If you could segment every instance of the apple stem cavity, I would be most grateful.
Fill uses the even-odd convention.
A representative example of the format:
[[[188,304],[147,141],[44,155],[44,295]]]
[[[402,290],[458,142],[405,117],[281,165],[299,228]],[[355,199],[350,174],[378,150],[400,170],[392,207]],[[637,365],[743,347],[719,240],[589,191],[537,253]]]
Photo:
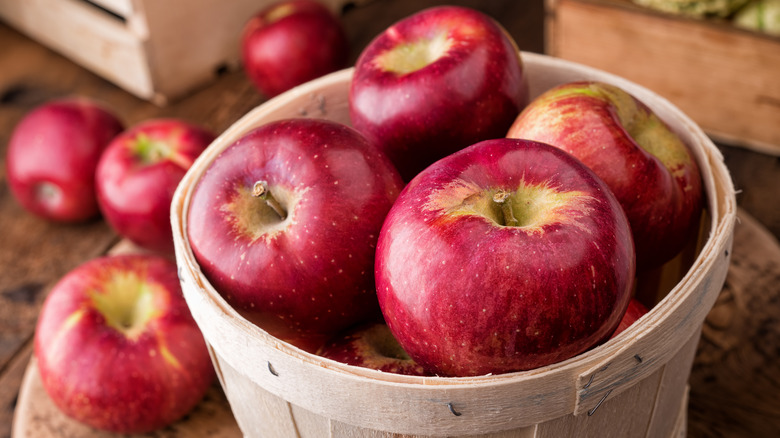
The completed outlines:
[[[264,200],[269,207],[275,211],[281,220],[285,220],[287,213],[281,205],[270,192],[266,181],[256,181],[252,190],[252,196]]]
[[[392,49],[386,51],[377,57],[375,62],[381,69],[401,75],[411,73],[426,67],[445,55],[450,49],[452,42],[449,38],[446,32],[439,32],[428,38],[424,38],[414,41],[399,45]]]
[[[135,151],[144,164],[152,164],[160,161],[170,155],[170,151],[169,148],[165,142],[156,141],[144,134],[139,134],[135,140]]]
[[[91,298],[96,308],[103,316],[109,325],[129,338],[134,339],[146,328],[146,324],[155,314],[154,296],[155,292],[153,286],[148,285],[143,279],[131,274],[115,274],[103,293],[95,291],[91,293]]]
[[[520,223],[518,219],[514,215],[512,202],[510,197],[511,193],[500,188],[493,196],[493,201],[500,206],[503,222],[501,225],[518,227]]]

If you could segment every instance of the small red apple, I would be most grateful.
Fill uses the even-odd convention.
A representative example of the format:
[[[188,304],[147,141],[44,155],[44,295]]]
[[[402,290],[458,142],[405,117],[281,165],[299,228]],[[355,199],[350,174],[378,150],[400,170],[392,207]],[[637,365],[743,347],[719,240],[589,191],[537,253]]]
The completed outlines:
[[[358,326],[338,335],[330,340],[317,351],[317,355],[350,365],[363,367],[391,373],[420,376],[431,376],[422,367],[411,359],[393,336],[386,324],[381,322],[375,322]]]
[[[583,164],[562,150],[537,142],[504,138],[480,142],[434,163],[412,180],[403,190],[387,216],[378,241],[376,261],[377,294],[385,320],[404,350],[427,370],[441,376],[470,376],[532,369],[571,358],[607,338],[617,326],[631,297],[635,268],[635,253],[628,222],[619,204],[605,183]]]
[[[406,182],[432,162],[481,140],[503,137],[517,115],[528,101],[528,85],[519,51],[514,41],[498,22],[480,12],[469,8],[450,6],[440,6],[423,10],[396,23],[377,36],[363,51],[357,61],[349,93],[350,115],[352,125],[380,147],[394,163]]]
[[[55,404],[66,415],[97,429],[121,433],[146,433],[163,427],[182,417],[200,401],[212,383],[215,374],[203,337],[190,313],[180,289],[176,265],[167,259],[149,255],[115,255],[94,259],[79,266],[63,277],[52,289],[43,306],[38,320],[34,343],[38,366],[44,388]]]
[[[244,69],[251,81],[265,96],[270,98],[295,86],[345,67],[349,57],[349,44],[339,18],[320,2],[311,0],[283,0],[267,7],[250,19],[244,27],[241,39],[241,50]]]
[[[627,308],[615,332],[611,335],[610,339],[615,337],[629,327],[647,313],[648,313],[648,309],[639,301],[635,298],[632,298],[629,303]]]
[[[138,124],[123,132],[112,141],[100,158],[96,171],[96,184],[99,206],[105,218],[116,232],[140,246],[168,256],[173,256],[173,240],[170,222],[170,208],[173,194],[180,181],[195,160],[216,137],[213,133],[195,124],[177,119],[151,119]]]
[[[122,122],[112,113],[94,100],[80,97],[50,101],[34,109],[23,118],[14,129],[10,137],[6,159],[7,177],[12,194],[25,209],[45,219],[62,222],[80,222],[96,217],[99,213],[95,192],[94,174],[100,155],[113,137],[123,130]]]
[[[346,125],[321,119],[287,119],[266,124],[247,133],[217,156],[194,187],[187,216],[187,233],[194,255],[204,274],[215,288],[234,308],[260,327],[274,335],[308,350],[315,349],[329,337],[346,328],[379,315],[373,276],[375,246],[383,220],[402,187],[399,175],[388,159],[361,134]]]
[[[637,267],[642,271],[658,267],[678,254],[696,233],[703,206],[703,194],[700,173],[696,160],[687,146],[675,132],[646,105],[620,88],[606,83],[582,81],[564,84],[547,91],[532,101],[517,118],[508,132],[508,137],[536,140],[558,147],[574,155],[587,165],[608,184],[622,205],[632,227],[637,254]]]

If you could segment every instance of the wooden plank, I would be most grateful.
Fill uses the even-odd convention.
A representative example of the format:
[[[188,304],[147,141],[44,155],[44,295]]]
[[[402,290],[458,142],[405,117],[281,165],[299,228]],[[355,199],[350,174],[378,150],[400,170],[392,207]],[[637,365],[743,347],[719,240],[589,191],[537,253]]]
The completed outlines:
[[[30,0],[22,2],[0,2],[0,17],[38,41],[59,52],[78,63],[134,93],[144,98],[152,98],[153,85],[148,63],[142,42],[142,37],[120,21],[93,6],[79,0]]]
[[[135,8],[133,4],[133,0],[88,0],[93,3],[123,18],[126,18],[132,15],[135,10]]]
[[[735,28],[725,24],[670,16],[632,5],[629,0],[548,0],[547,50],[549,54],[606,70],[641,84],[669,99],[695,120],[709,134],[722,141],[743,145],[765,153],[780,154],[780,82],[776,79],[780,68],[780,39]]]
[[[598,438],[603,436],[607,430],[610,436],[622,437],[645,436],[652,412],[648,407],[652,405],[656,397],[663,370],[661,369],[643,380],[626,391],[618,398],[610,398],[608,393],[599,404],[587,412],[577,415],[572,415],[539,425],[538,437],[561,437]],[[619,421],[623,417],[627,421]],[[671,418],[665,421],[670,422]]]
[[[681,428],[677,423],[668,420],[677,417],[681,409],[686,409],[687,395],[687,383],[689,379],[690,371],[701,333],[697,331],[672,360],[663,367],[656,397],[655,405],[652,410],[652,416],[646,436],[673,436],[675,430]]]

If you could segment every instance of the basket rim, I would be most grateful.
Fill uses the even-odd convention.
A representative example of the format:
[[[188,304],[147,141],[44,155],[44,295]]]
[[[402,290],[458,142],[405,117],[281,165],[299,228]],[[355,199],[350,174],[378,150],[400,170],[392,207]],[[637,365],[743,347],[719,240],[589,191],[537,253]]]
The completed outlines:
[[[382,386],[402,389],[437,388],[452,395],[452,391],[502,387],[520,382],[528,384],[547,378],[576,381],[574,408],[575,413],[592,408],[602,395],[613,390],[615,395],[621,391],[619,376],[590,385],[594,375],[615,362],[617,357],[629,355],[633,344],[651,335],[654,329],[666,323],[667,316],[687,300],[693,298],[706,307],[706,311],[698,310],[696,316],[699,326],[717,296],[692,296],[700,287],[706,273],[712,271],[715,265],[728,263],[728,255],[737,211],[734,187],[720,151],[695,123],[670,102],[638,84],[594,68],[540,54],[520,52],[527,67],[568,69],[578,74],[597,77],[627,89],[653,108],[661,107],[682,126],[695,141],[694,152],[701,169],[710,217],[709,234],[691,266],[671,292],[638,321],[615,338],[595,348],[567,360],[532,370],[501,374],[470,377],[430,377],[404,376],[348,365],[317,356],[277,339],[242,317],[206,281],[198,267],[186,238],[186,218],[191,190],[198,177],[218,153],[251,127],[256,120],[270,121],[275,113],[292,99],[302,99],[323,88],[349,81],[354,68],[344,69],[295,88],[256,107],[222,133],[196,161],[185,176],[176,191],[171,209],[177,260],[183,280],[194,281],[198,287],[184,294],[189,302],[197,300],[208,305],[222,321],[244,335],[270,345],[289,360],[333,378],[371,382]],[[643,377],[658,369],[663,363],[650,363],[627,377]],[[223,357],[221,345],[211,345]],[[714,281],[722,286],[722,277]]]

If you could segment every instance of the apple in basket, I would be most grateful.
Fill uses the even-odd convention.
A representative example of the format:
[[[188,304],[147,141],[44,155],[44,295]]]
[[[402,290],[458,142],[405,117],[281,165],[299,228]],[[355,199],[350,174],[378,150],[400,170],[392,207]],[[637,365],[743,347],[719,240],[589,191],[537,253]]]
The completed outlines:
[[[363,367],[391,373],[420,376],[426,376],[430,375],[405,352],[384,322],[370,322],[349,329],[326,342],[316,353],[320,356],[350,365]]]
[[[187,216],[187,231],[194,255],[205,276],[215,288],[238,312],[273,335],[309,351],[315,351],[326,338],[356,323],[373,319],[379,315],[373,276],[375,247],[384,217],[403,187],[400,176],[387,157],[357,131],[343,124],[324,120],[299,118],[271,122],[248,132],[219,154],[210,164],[194,187]]]
[[[526,370],[565,360],[607,339],[617,326],[631,298],[635,268],[635,253],[628,222],[619,204],[605,183],[581,162],[560,149],[537,142],[504,138],[480,142],[434,163],[413,179],[402,191],[382,227],[377,249],[376,278],[378,299],[387,324],[405,351],[428,371],[441,376],[468,376]]]
[[[628,328],[648,312],[648,310],[640,301],[635,298],[632,298],[629,303],[627,308],[618,326],[611,336],[610,339],[615,337]]]
[[[349,57],[349,43],[339,18],[321,2],[312,0],[285,0],[269,5],[254,16],[245,24],[241,38],[241,51],[244,70],[255,86],[267,97],[272,97],[295,86],[345,67]]]
[[[62,412],[78,421],[95,428],[118,433],[146,433],[163,427],[179,419],[191,410],[203,397],[213,381],[215,374],[204,339],[189,311],[180,288],[176,264],[160,256],[135,254],[106,256],[86,262],[65,275],[53,288],[44,303],[38,320],[34,343],[38,367],[44,388],[54,403]]]
[[[507,133],[508,137],[536,140],[556,146],[574,155],[586,164],[610,186],[623,207],[632,227],[637,256],[637,268],[641,271],[656,268],[677,255],[696,233],[703,207],[703,196],[700,172],[696,161],[688,147],[679,136],[646,105],[619,87],[601,82],[580,81],[560,85],[541,94],[523,110]]]
[[[97,166],[95,179],[99,206],[105,218],[116,232],[140,246],[167,256],[174,256],[173,239],[170,221],[170,207],[175,189],[193,162],[216,136],[204,128],[180,119],[147,119],[123,132],[115,138],[103,153]]]
[[[63,222],[80,222],[96,217],[100,213],[95,193],[94,174],[100,156],[113,137],[123,130],[122,122],[111,112],[95,101],[87,98],[68,98],[44,103],[31,111],[14,128],[9,141],[6,159],[6,170],[11,193],[26,210],[46,219]]]
[[[507,129],[528,100],[528,85],[519,51],[511,36],[493,19],[473,9],[453,6],[440,6],[423,10],[396,23],[377,36],[361,53],[356,63],[349,93],[349,106],[352,125],[380,147],[396,165],[406,182],[421,170],[438,159],[481,140],[504,137]]]

